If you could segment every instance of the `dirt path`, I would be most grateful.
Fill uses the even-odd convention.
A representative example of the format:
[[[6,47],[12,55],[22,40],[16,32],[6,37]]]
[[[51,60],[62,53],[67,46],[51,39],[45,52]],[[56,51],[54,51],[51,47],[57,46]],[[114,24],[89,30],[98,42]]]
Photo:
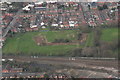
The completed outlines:
[[[82,34],[81,38],[83,39],[79,40],[74,40],[73,42],[63,43],[55,43],[57,42],[53,43],[54,42],[48,42],[46,37],[45,36],[39,35],[33,38],[33,39],[36,43],[38,45],[43,45],[41,44],[45,43],[45,45],[74,45],[85,42],[87,38],[87,34]]]

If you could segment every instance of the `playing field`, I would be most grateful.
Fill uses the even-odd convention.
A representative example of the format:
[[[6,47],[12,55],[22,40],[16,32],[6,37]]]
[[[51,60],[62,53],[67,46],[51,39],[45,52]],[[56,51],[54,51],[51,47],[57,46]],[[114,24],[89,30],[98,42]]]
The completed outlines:
[[[14,36],[16,37],[10,38],[7,39],[3,48],[3,53],[7,54],[11,53],[18,54],[34,54],[49,55],[61,55],[66,53],[67,55],[67,51],[68,51],[77,47],[79,47],[79,45],[60,45],[44,46],[38,46],[35,42],[34,37],[38,35],[42,35],[41,34],[46,37],[49,42],[51,42],[55,40],[53,39],[66,38],[71,40],[75,40],[76,39],[75,36],[77,33],[77,31],[71,30],[67,31],[56,31],[40,32],[35,32],[19,33]]]
[[[46,55],[65,55],[69,54],[67,52],[74,49],[75,48],[81,47],[82,48],[88,46],[93,46],[94,36],[93,32],[89,33],[87,37],[87,39],[84,44],[78,45],[79,44],[69,45],[53,45],[41,46],[37,45],[34,39],[34,37],[40,35],[44,36],[47,40],[49,42],[53,42],[55,38],[56,39],[60,39],[61,38],[66,39],[66,38],[70,40],[77,40],[76,36],[79,31],[73,30],[65,30],[63,31],[56,31],[40,32],[34,32],[18,33],[14,36],[16,37],[9,38],[11,37],[7,38],[7,39],[3,47],[3,53],[6,54],[25,54],[29,55],[33,54],[33,55],[37,54]],[[103,29],[102,31],[101,40],[104,41],[111,41],[118,38],[118,29],[116,28],[109,28],[107,29]]]

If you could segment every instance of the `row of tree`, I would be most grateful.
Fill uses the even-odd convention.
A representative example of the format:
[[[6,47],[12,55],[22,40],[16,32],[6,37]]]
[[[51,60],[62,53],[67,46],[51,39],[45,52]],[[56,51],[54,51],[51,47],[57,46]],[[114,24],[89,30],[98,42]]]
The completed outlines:
[[[76,48],[69,51],[67,52],[71,55],[68,56],[71,56],[76,57],[74,56],[79,57],[77,56],[82,57],[111,57],[118,58],[118,51],[119,47],[118,47],[120,44],[118,42],[119,40],[118,39],[114,39],[114,40],[109,42],[103,41],[100,39],[102,34],[102,28],[95,28],[93,31],[94,35],[93,46],[88,46],[81,48]],[[81,35],[80,33],[79,36]]]
[[[101,10],[108,9],[108,6],[105,4],[102,5],[104,6],[98,6],[98,10]]]
[[[60,38],[61,39],[56,39],[52,42],[55,43],[67,43],[72,42],[72,41],[68,39],[64,39]]]

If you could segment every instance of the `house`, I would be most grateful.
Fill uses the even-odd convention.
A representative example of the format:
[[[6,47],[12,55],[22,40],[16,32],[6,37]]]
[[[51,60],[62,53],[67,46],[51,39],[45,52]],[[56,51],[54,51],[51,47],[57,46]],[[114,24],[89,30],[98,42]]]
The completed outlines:
[[[24,29],[27,31],[32,31],[32,29],[27,27]]]
[[[42,5],[43,2],[35,2],[35,6],[40,5]]]
[[[117,8],[117,2],[113,2],[109,3],[111,2],[106,2],[106,6],[107,5],[109,9],[116,8]]]
[[[58,24],[57,23],[53,23],[52,26],[54,27],[58,27]]]
[[[73,21],[69,21],[69,23],[70,27],[74,27],[75,22]]]
[[[9,61],[13,61],[13,59],[8,59]]]
[[[10,30],[13,32],[18,32],[16,28]]]
[[[27,11],[30,11],[30,9],[27,5],[27,7],[25,7],[21,10]]]
[[[2,61],[6,61],[6,59],[2,59]]]
[[[38,29],[38,27],[32,29],[33,31],[37,31]]]
[[[45,23],[43,22],[41,22],[41,26],[45,25]]]
[[[46,10],[46,7],[35,7],[36,12],[37,11]]]
[[[64,24],[64,27],[67,29],[69,29],[70,24],[69,26],[69,24]]]
[[[31,25],[30,28],[26,29],[26,31],[37,31],[38,29],[37,25]]]
[[[43,26],[40,28],[44,29],[47,27]]]
[[[76,24],[74,26],[75,28],[79,28],[77,27],[80,25]]]
[[[36,25],[31,25],[30,28],[36,28],[38,26]]]
[[[9,71],[10,70],[4,69],[3,68],[2,73],[8,73]]]
[[[14,68],[10,69],[9,73],[10,72],[23,72],[23,68]]]
[[[95,27],[96,25],[96,23],[92,21],[90,21],[88,22],[89,26],[91,26]]]
[[[4,41],[5,39],[1,37],[0,40],[0,41]]]
[[[91,5],[91,9],[97,9],[97,3],[96,2],[92,2]]]

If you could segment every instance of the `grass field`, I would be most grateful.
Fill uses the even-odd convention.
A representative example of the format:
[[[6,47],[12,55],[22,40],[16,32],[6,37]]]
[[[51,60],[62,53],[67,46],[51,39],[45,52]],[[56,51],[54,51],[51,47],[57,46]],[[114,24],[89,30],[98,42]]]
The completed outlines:
[[[102,32],[101,40],[106,41],[111,41],[115,39],[118,39],[118,28],[110,28],[108,29],[104,29]]]
[[[72,40],[76,40],[76,36],[77,32],[76,30],[66,30],[64,31],[56,31],[40,32],[32,32],[22,33],[18,33],[14,36],[16,37],[11,38],[7,38],[7,39],[3,48],[3,53],[7,54],[11,53],[18,54],[22,53],[25,54],[35,54],[50,55],[58,55],[67,54],[68,51],[74,49],[74,48],[79,47],[83,48],[83,46],[93,46],[94,36],[93,32],[89,33],[87,39],[86,43],[83,45],[60,45],[44,46],[39,46],[35,43],[34,38],[35,36],[40,35],[41,35],[45,36],[48,41],[48,42],[52,42],[55,40],[53,39],[66,38]],[[101,40],[104,41],[111,41],[118,38],[118,29],[116,28],[110,28],[108,29],[103,29],[102,31]]]
[[[35,43],[34,38],[37,35],[41,34],[45,36],[46,36],[47,40],[50,42],[54,41],[54,39],[59,38],[67,38],[73,40],[75,39],[75,36],[72,36],[78,33],[77,32],[73,30],[68,30],[70,31],[56,31],[40,32],[34,32],[20,33],[16,34],[14,38],[8,38],[5,43],[5,46],[3,48],[3,53],[7,54],[9,53],[13,53],[17,54],[21,53],[28,54],[35,54],[33,53],[41,54],[52,55],[56,55],[63,54],[70,50],[76,48],[74,47],[79,47],[76,45],[61,45],[45,46],[39,46]],[[71,33],[73,34],[70,34]]]
[[[109,28],[107,29],[103,29],[102,31],[101,40],[104,41],[112,41],[116,39],[118,39],[118,28]],[[85,46],[93,46],[94,37],[94,33],[92,32],[88,34],[87,40],[85,44]]]
[[[46,39],[47,37],[48,42],[53,42],[55,38],[56,39],[60,39],[61,38],[66,39],[66,38],[70,40],[75,40],[76,38],[77,31],[75,30],[66,30],[62,31],[51,31],[39,33],[38,36],[39,34],[42,35],[40,34],[45,35]]]
[[[89,32],[85,45],[86,47],[93,46],[94,34],[92,31],[90,34]]]

